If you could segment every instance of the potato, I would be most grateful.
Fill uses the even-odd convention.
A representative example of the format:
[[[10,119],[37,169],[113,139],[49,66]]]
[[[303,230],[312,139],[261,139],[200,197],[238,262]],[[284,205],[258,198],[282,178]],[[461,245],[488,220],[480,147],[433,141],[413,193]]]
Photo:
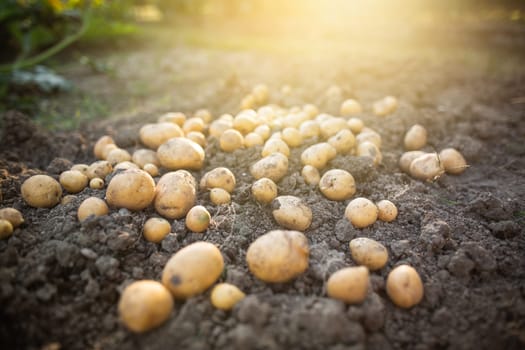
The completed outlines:
[[[379,270],[385,266],[388,260],[388,252],[386,248],[380,243],[372,239],[364,237],[360,237],[351,240],[349,244],[350,249],[352,258],[358,265],[362,265],[367,267],[371,271]]]
[[[299,131],[302,137],[306,139],[306,138],[317,137],[320,135],[320,127],[318,122],[313,120],[308,120],[304,122],[299,126]]]
[[[60,202],[61,205],[66,205],[72,203],[77,197],[74,195],[67,195],[63,196]]]
[[[263,124],[258,126],[257,126],[254,131],[254,132],[259,135],[264,139],[262,140],[266,140],[270,137],[271,131],[271,130],[269,126],[265,124]]]
[[[184,136],[184,133],[178,125],[170,122],[162,122],[164,123],[146,124],[139,130],[140,141],[147,147],[155,150],[161,145],[170,139],[176,137],[180,137]]]
[[[5,239],[11,236],[13,232],[13,227],[10,221],[4,219],[0,219],[0,240],[1,240]]]
[[[278,191],[277,186],[271,179],[267,178],[261,178],[254,182],[251,187],[251,191],[254,198],[260,203],[267,204],[273,201],[277,197]]]
[[[120,149],[119,148],[116,144],[109,144],[105,146],[104,147],[102,151],[102,159],[105,160],[106,160],[110,152],[116,149]]]
[[[439,153],[439,157],[442,166],[446,172],[450,174],[457,175],[463,173],[467,167],[467,164],[465,159],[460,152],[453,148],[448,148],[443,150]]]
[[[221,149],[225,152],[232,152],[243,147],[244,143],[244,138],[242,134],[238,131],[233,129],[228,129],[221,134],[219,141],[219,145]]]
[[[234,190],[236,183],[235,175],[228,168],[222,167],[218,167],[208,172],[202,177],[199,185],[201,190],[205,190],[213,188],[221,188],[225,190],[231,194]]]
[[[146,240],[150,242],[157,243],[161,242],[171,231],[171,227],[170,223],[166,220],[162,218],[152,217],[147,220],[144,224],[143,229],[143,235]]]
[[[131,160],[131,155],[126,150],[118,148],[116,148],[109,152],[106,158],[106,159],[110,164],[115,165],[115,164]]]
[[[315,118],[315,122],[316,120],[318,123],[322,123],[323,122],[331,119],[335,117],[331,115],[326,113],[320,113],[322,114],[318,114]]]
[[[87,175],[90,180],[94,178],[99,178],[103,179],[112,172],[113,168],[111,164],[107,161],[105,160],[101,160],[95,162],[90,165],[87,171]]]
[[[260,179],[264,177],[268,178],[275,182],[280,181],[286,174],[288,170],[288,158],[281,153],[274,153],[265,157],[253,164],[250,168],[250,172],[252,176],[256,179]]]
[[[433,181],[444,173],[443,165],[440,161],[439,156],[435,153],[428,153],[430,154],[425,154],[418,157],[412,161],[409,170],[411,176],[417,179],[422,180],[429,181]]]
[[[378,116],[386,116],[392,113],[397,109],[398,103],[397,99],[395,97],[391,96],[386,96],[386,97],[380,100],[375,102],[373,105],[373,112]]]
[[[257,125],[256,117],[256,113],[252,110],[248,109],[240,112],[241,113],[237,114],[233,121],[233,128],[245,135],[253,131]]]
[[[79,171],[75,170],[63,171],[60,176],[59,181],[63,188],[70,193],[77,193],[83,190],[88,184],[88,177]]]
[[[348,172],[344,170],[338,169],[331,169],[324,174],[321,178],[319,184],[319,188],[322,194],[327,198],[331,200],[338,201],[342,201],[348,199],[354,195],[356,191],[355,181],[352,175]]]
[[[186,138],[198,144],[202,147],[205,147],[207,143],[205,135],[202,132],[192,131],[186,135]]]
[[[373,130],[368,128],[363,128],[363,130],[357,135],[356,140],[358,144],[362,143],[366,141],[370,142],[376,145],[379,150],[381,147],[382,142],[380,134]]]
[[[290,147],[298,147],[302,144],[303,140],[300,131],[295,128],[290,127],[286,127],[288,128],[283,129],[281,135],[283,141]]]
[[[327,139],[336,134],[341,130],[344,129],[349,129],[346,119],[333,117],[331,118],[326,120],[320,123],[320,128],[321,134],[323,138]]]
[[[182,127],[187,118],[185,114],[181,112],[170,112],[162,115],[158,118],[158,123],[162,123],[169,122],[177,125],[180,127]]]
[[[184,134],[186,134],[192,131],[203,132],[204,132],[205,128],[205,122],[200,118],[196,117],[192,117],[192,118],[187,119],[183,125],[182,129]]]
[[[80,172],[86,176],[88,176],[88,171],[89,165],[85,164],[76,164],[72,166],[70,170],[75,170]]]
[[[289,157],[290,153],[290,150],[288,145],[286,142],[279,138],[271,138],[266,141],[260,154],[264,157],[266,157],[274,153],[280,153],[287,157]]]
[[[92,189],[100,189],[104,188],[105,183],[104,180],[103,180],[99,178],[92,178],[89,183],[89,187]]]
[[[308,119],[312,119],[313,118],[319,114],[319,109],[313,104],[305,104],[302,109],[305,114],[306,114]]]
[[[268,87],[264,84],[257,84],[252,90],[252,94],[254,97],[256,104],[261,105],[267,102],[268,100],[269,95],[269,91]]]
[[[77,211],[77,216],[79,221],[81,222],[88,218],[90,215],[97,216],[101,216],[109,214],[109,209],[105,201],[96,197],[89,197],[83,201],[79,207]]]
[[[344,116],[349,116],[356,115],[362,113],[362,108],[360,104],[360,103],[353,99],[346,99],[342,104],[340,110],[340,114]]]
[[[127,328],[134,332],[141,333],[148,331],[161,325],[169,318],[174,306],[173,298],[165,286],[156,281],[150,280],[141,280],[132,283],[125,288],[120,297],[118,308],[119,316],[121,320]]]
[[[178,219],[184,217],[190,209],[190,208],[194,206],[196,199],[196,181],[190,173],[184,170],[178,170],[180,171],[165,173],[159,180],[156,187],[156,194],[154,204],[156,211],[161,215],[167,218],[174,219]]]
[[[245,298],[245,294],[237,287],[231,284],[227,283],[220,283],[215,286],[212,290],[210,298],[212,305],[216,308],[221,310],[228,311],[232,309],[238,302]]]
[[[193,117],[201,119],[205,124],[209,124],[213,119],[213,116],[209,110],[205,109],[199,109],[194,113]]]
[[[267,233],[257,238],[249,247],[246,254],[246,260],[250,271],[259,279],[265,282],[274,283],[280,283],[290,281],[304,272],[308,268],[309,252],[308,240],[301,232],[295,231],[275,230]]]
[[[210,124],[208,132],[209,132],[210,137],[211,136],[218,138],[222,135],[222,133],[229,129],[233,129],[233,124],[231,120],[217,119],[219,120],[215,120]]]
[[[22,213],[16,209],[8,207],[9,208],[4,208],[0,209],[0,219],[6,220],[10,222],[14,229],[18,227],[24,223],[24,219]]]
[[[159,171],[158,167],[154,164],[150,163],[148,163],[143,166],[143,170],[145,171],[153,177],[155,177],[159,175]]]
[[[230,193],[225,190],[221,188],[212,188],[210,191],[210,200],[213,204],[218,205],[223,205],[230,204],[231,202],[231,197]]]
[[[350,118],[347,122],[347,124],[350,130],[354,134],[359,134],[362,130],[364,127],[364,123],[360,118],[352,117],[354,118]]]
[[[204,206],[198,205],[191,208],[188,212],[186,216],[185,223],[186,227],[191,231],[196,233],[200,233],[206,231],[210,225],[211,219],[211,215]]]
[[[345,210],[345,217],[351,222],[354,227],[359,228],[363,228],[372,225],[377,220],[378,214],[378,209],[376,205],[371,201],[363,197],[359,197],[352,200],[347,206]]]
[[[188,139],[184,138],[175,137],[160,145],[157,151],[157,156],[162,167],[171,170],[185,169],[194,170],[200,170],[204,164],[205,154],[203,148],[198,144]]]
[[[346,129],[343,129],[333,136],[328,139],[328,143],[336,149],[337,154],[348,154],[352,150],[356,143],[356,139],[351,131]]]
[[[47,175],[34,175],[27,179],[21,186],[21,194],[23,199],[29,206],[39,208],[50,208],[58,204],[62,195],[62,189],[59,183],[51,177]]]
[[[136,164],[141,168],[144,168],[144,165],[149,163],[152,164],[156,165],[157,167],[160,166],[160,163],[157,156],[157,152],[149,149],[139,149],[134,152],[133,153],[132,158],[132,162]]]
[[[417,304],[422,300],[424,293],[424,289],[423,284],[419,275],[413,267],[406,265],[401,265],[394,268],[388,275],[386,283],[386,291],[391,300],[398,306],[404,308],[409,308]]]
[[[369,283],[369,272],[367,268],[363,266],[356,267],[349,267],[338,270],[330,276],[326,284],[327,295],[332,298],[337,299],[349,304],[357,304],[361,303],[366,299]]]
[[[181,249],[170,258],[163,269],[162,276],[162,282],[171,292],[175,298],[185,299],[201,293],[215,283],[222,273],[224,268],[224,262],[221,253],[217,247],[210,243],[201,241],[189,245]]]
[[[329,144],[325,142],[321,143],[315,144],[307,148],[302,152],[301,157],[301,161],[303,165],[310,165],[318,169],[322,169],[326,166],[328,162],[336,156],[337,152],[335,148]]]
[[[111,136],[105,135],[104,135],[97,140],[94,146],[93,151],[96,158],[100,159],[104,159],[103,154],[103,148],[109,144],[115,144],[114,140]]]
[[[264,140],[262,136],[254,132],[249,132],[244,138],[244,145],[249,148],[256,146],[261,146],[264,144]]]
[[[272,213],[274,218],[278,224],[288,229],[300,231],[306,230],[310,225],[312,221],[312,211],[300,198],[288,195],[286,196],[280,196],[275,198],[272,202]]]
[[[221,115],[218,120],[222,120],[227,121],[232,123],[234,118],[231,114],[227,113],[225,113]]]
[[[399,166],[402,171],[408,174],[410,170],[410,166],[413,160],[427,153],[420,151],[409,151],[404,153],[403,153],[399,161]]]
[[[382,155],[380,151],[377,146],[373,143],[368,141],[364,141],[364,142],[358,144],[357,151],[357,155],[361,157],[368,157],[372,159],[375,165],[379,165],[382,161]]]
[[[111,180],[108,185],[106,193],[106,200],[109,205],[119,208],[125,208],[134,211],[142,210],[150,205],[155,197],[155,183],[152,177],[145,171],[138,169],[129,169],[115,175]]]
[[[422,125],[416,124],[409,129],[405,135],[404,140],[404,148],[409,151],[419,150],[424,147],[427,143],[427,131]]]
[[[388,200],[382,200],[375,204],[378,208],[378,219],[385,222],[390,222],[396,219],[398,212],[397,208],[394,203]]]
[[[305,165],[303,168],[301,173],[306,183],[310,185],[315,185],[319,184],[320,180],[320,175],[318,169],[310,165]]]
[[[130,169],[139,169],[139,166],[129,161],[124,161],[116,164],[113,168],[113,172]]]

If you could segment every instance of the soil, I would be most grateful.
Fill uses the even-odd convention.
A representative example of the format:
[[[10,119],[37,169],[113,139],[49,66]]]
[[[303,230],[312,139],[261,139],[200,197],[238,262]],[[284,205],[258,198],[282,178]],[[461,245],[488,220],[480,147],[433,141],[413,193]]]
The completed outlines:
[[[104,197],[104,191],[85,189],[70,203],[49,209],[35,209],[26,205],[20,195],[20,184],[33,173],[46,173],[56,177],[74,163],[93,162],[92,147],[96,139],[106,133],[114,135],[119,145],[131,151],[139,146],[137,131],[141,124],[158,117],[159,108],[146,107],[125,118],[90,124],[75,132],[49,132],[34,125],[30,118],[12,110],[4,114],[0,155],[2,207],[12,206],[22,212],[26,221],[9,239],[0,241],[0,343],[4,349],[347,349],[525,349],[525,111],[517,97],[525,96],[525,73],[520,67],[502,72],[490,60],[475,66],[455,55],[399,57],[343,57],[347,59],[292,58],[283,63],[281,56],[180,48],[164,53],[167,62],[171,56],[183,57],[176,63],[186,69],[185,62],[201,62],[205,73],[196,74],[192,92],[175,88],[172,108],[189,112],[206,106],[216,115],[223,112],[235,113],[239,101],[252,82],[266,81],[272,90],[270,101],[287,106],[315,102],[323,112],[336,113],[343,98],[355,97],[367,107],[361,118],[382,135],[383,163],[377,168],[366,158],[338,155],[328,167],[350,170],[357,182],[357,196],[394,201],[399,209],[399,217],[392,223],[377,222],[367,229],[355,229],[342,215],[348,201],[336,202],[325,199],[316,188],[303,183],[299,153],[316,139],[291,152],[289,174],[278,184],[280,193],[303,197],[314,213],[312,225],[305,232],[311,248],[309,270],[290,283],[269,285],[258,280],[246,269],[245,254],[250,243],[269,230],[278,228],[268,206],[259,205],[250,197],[249,188],[253,180],[247,168],[259,158],[260,148],[224,153],[218,149],[216,140],[209,140],[204,170],[192,173],[197,179],[216,166],[226,166],[234,172],[237,182],[231,206],[214,207],[205,193],[199,193],[198,203],[207,207],[216,223],[202,235],[187,232],[183,219],[172,221],[172,232],[159,244],[146,242],[140,233],[145,219],[156,214],[152,208],[137,212],[114,208],[109,215],[77,222],[76,209],[87,196]],[[159,279],[165,263],[178,249],[201,239],[216,244],[223,254],[226,268],[220,280],[235,284],[248,295],[229,313],[212,308],[208,292],[183,302],[178,301],[169,321],[157,329],[142,335],[132,334],[119,323],[116,307],[121,289],[135,279]],[[324,285],[330,274],[342,267],[355,265],[350,256],[348,242],[355,237],[370,237],[384,244],[391,254],[386,267],[371,274],[371,288],[364,304],[349,306],[326,296]],[[463,153],[470,167],[460,176],[445,175],[432,182],[416,181],[398,169],[404,131],[416,122],[426,126],[429,136],[428,152],[454,146]],[[395,307],[385,293],[385,279],[393,267],[404,263],[414,266],[424,281],[425,295],[422,303],[408,310]],[[399,110],[384,119],[373,116],[369,108],[374,100],[388,94],[399,97]],[[287,97],[278,91],[281,84],[290,84],[293,92]],[[145,62],[156,59],[144,52],[136,54]]]

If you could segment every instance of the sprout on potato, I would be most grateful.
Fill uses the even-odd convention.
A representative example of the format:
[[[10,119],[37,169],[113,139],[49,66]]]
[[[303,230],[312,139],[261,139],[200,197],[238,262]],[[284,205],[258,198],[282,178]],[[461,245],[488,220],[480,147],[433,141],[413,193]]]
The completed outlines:
[[[81,222],[91,216],[99,216],[108,215],[109,209],[105,201],[99,198],[95,197],[89,197],[83,201],[79,207],[77,213],[78,220]]]
[[[300,198],[288,195],[286,196],[280,196],[275,198],[272,202],[272,213],[274,218],[279,225],[283,227],[291,230],[304,231],[309,227],[312,221],[312,211]]]
[[[34,175],[27,179],[21,186],[21,195],[25,202],[30,206],[37,208],[50,208],[59,203],[62,195],[62,189],[58,181],[47,175]]]
[[[231,284],[227,283],[220,283],[215,286],[212,290],[210,297],[211,302],[214,307],[221,310],[228,311],[232,309],[238,302],[245,298],[245,294],[239,288]]]
[[[331,200],[338,201],[342,201],[348,199],[354,195],[356,191],[355,181],[352,175],[348,172],[344,170],[340,169],[331,169],[324,174],[321,178],[319,184],[319,188],[322,194],[327,198]]]
[[[332,298],[337,299],[349,304],[356,304],[361,303],[366,299],[369,283],[369,272],[367,268],[363,266],[356,267],[349,267],[341,269],[331,275],[326,284],[327,295]]]
[[[162,167],[171,170],[185,169],[194,170],[200,170],[203,165],[205,157],[205,153],[202,147],[198,144],[188,139],[179,137],[175,137],[170,139],[159,147],[157,151],[157,156]]]
[[[386,283],[386,291],[391,300],[398,306],[404,308],[409,308],[417,304],[422,300],[424,293],[423,284],[419,275],[413,267],[406,265],[401,265],[394,268],[388,275]]]
[[[371,201],[367,199],[362,197],[358,197],[349,202],[345,210],[345,217],[351,222],[354,227],[359,228],[364,228],[369,226],[373,224],[377,220],[378,214],[378,209],[376,205]]]
[[[273,201],[277,197],[278,191],[277,186],[271,179],[267,178],[261,178],[252,184],[251,191],[254,198],[260,203],[267,204]]]
[[[106,199],[109,205],[119,208],[124,208],[135,211],[141,210],[149,206],[152,202],[155,196],[155,183],[152,177],[145,171],[138,169],[129,169],[115,175],[111,180],[108,185],[106,193]]]
[[[143,229],[143,235],[146,240],[150,242],[157,243],[161,242],[171,231],[171,227],[170,223],[166,220],[162,218],[153,217],[148,219],[144,224]]]

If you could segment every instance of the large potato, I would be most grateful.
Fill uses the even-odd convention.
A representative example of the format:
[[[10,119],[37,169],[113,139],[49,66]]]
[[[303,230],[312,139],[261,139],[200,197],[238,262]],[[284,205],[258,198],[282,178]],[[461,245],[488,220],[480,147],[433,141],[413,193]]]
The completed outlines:
[[[180,137],[184,136],[182,129],[176,124],[169,122],[160,122],[162,123],[147,124],[142,127],[139,132],[140,139],[143,144],[149,148],[156,150],[158,147],[170,139],[176,137]]]
[[[255,276],[263,281],[273,283],[287,282],[301,274],[308,268],[309,248],[307,239],[301,232],[293,231],[274,230],[267,233],[256,239],[249,247],[246,254],[246,259],[249,269]]]
[[[33,207],[40,208],[50,208],[59,203],[62,195],[62,189],[59,183],[51,177],[47,175],[34,175],[26,180],[21,187],[21,193],[22,197],[27,204]]]
[[[236,180],[234,174],[228,168],[222,167],[218,167],[206,173],[202,178],[200,182],[200,190],[206,190],[214,188],[221,188],[231,193],[233,192],[236,184]]]
[[[234,285],[227,283],[220,283],[215,286],[212,290],[210,297],[212,305],[218,309],[227,311],[232,309],[238,302],[245,298],[245,294],[239,288]]]
[[[330,160],[331,160],[336,156],[337,152],[335,148],[328,143],[325,142],[321,143],[315,144],[307,148],[302,152],[301,156],[301,160],[303,165],[310,165],[318,169],[324,168]]]
[[[278,224],[288,229],[302,231],[306,230],[310,225],[312,221],[312,211],[300,198],[293,196],[279,196],[272,201],[272,213],[274,218]]]
[[[411,176],[417,179],[422,180],[429,181],[433,181],[444,173],[443,165],[440,161],[439,156],[435,153],[428,153],[430,154],[425,154],[418,157],[412,161],[409,170]]]
[[[149,206],[152,202],[155,196],[155,183],[152,177],[145,171],[138,169],[129,169],[115,175],[111,180],[108,185],[106,193],[106,199],[109,205],[119,208],[126,208],[135,211],[141,210]]]
[[[190,209],[194,206],[196,199],[196,182],[193,176],[188,172],[184,170],[178,170],[180,171],[165,173],[159,180],[156,187],[156,194],[154,204],[156,211],[163,216],[172,219],[178,219],[184,217]]]
[[[277,197],[278,191],[277,185],[270,179],[266,178],[261,178],[253,183],[251,189],[252,194],[255,199],[260,203],[267,204],[273,201]]]
[[[352,257],[353,260],[359,265],[363,265],[372,271],[378,270],[384,267],[388,260],[388,252],[386,248],[380,243],[372,239],[364,237],[360,237],[351,240],[349,245]]]
[[[153,164],[157,166],[157,167],[161,165],[158,159],[157,154],[155,151],[148,149],[138,149],[133,153],[132,158],[132,162],[139,166],[140,168],[144,168],[144,165],[148,164]]]
[[[263,158],[255,163],[250,167],[250,172],[252,176],[256,179],[260,179],[264,177],[268,178],[275,182],[280,181],[286,174],[288,170],[288,158],[280,153],[275,153]]]
[[[109,209],[105,201],[96,197],[89,197],[83,201],[79,207],[77,213],[78,220],[81,222],[88,218],[91,215],[95,216],[99,216],[108,215]]]
[[[18,227],[24,223],[24,219],[22,213],[16,209],[8,207],[9,208],[6,208],[0,209],[0,219],[6,220],[10,222],[12,224],[13,228],[17,228]]]
[[[422,125],[416,124],[411,127],[407,132],[404,138],[404,148],[409,151],[419,150],[425,146],[427,142],[427,131]]]
[[[366,299],[369,283],[369,272],[367,268],[363,266],[357,267],[349,267],[341,269],[332,274],[328,280],[326,286],[328,296],[332,298],[337,299],[349,304],[356,304],[361,303]]]
[[[423,299],[424,291],[423,284],[419,275],[413,267],[406,265],[401,265],[394,268],[388,275],[386,283],[386,291],[391,300],[398,306],[405,308],[409,308],[419,303]]]
[[[340,169],[331,169],[324,174],[321,178],[319,184],[319,188],[322,194],[326,197],[331,200],[338,201],[342,201],[347,199],[353,196],[356,192],[355,181],[352,175],[348,172],[344,170]]]
[[[410,164],[411,166],[412,161],[426,153],[422,151],[409,151],[404,153],[403,153],[399,161],[399,166],[402,171],[406,173],[409,173],[410,169]]]
[[[171,292],[175,298],[185,299],[201,293],[211,286],[220,276],[224,268],[224,262],[220,250],[214,245],[210,243],[201,241],[189,245],[183,248],[176,253],[169,259],[164,268],[162,274],[162,282]]]
[[[169,140],[161,145],[157,150],[157,154],[160,164],[167,169],[172,170],[183,169],[196,170],[200,170],[204,164],[205,154],[203,148],[198,144],[188,139],[177,137]]]
[[[439,158],[444,169],[447,173],[456,175],[464,172],[467,167],[467,164],[465,159],[460,152],[455,149],[451,148],[447,148],[442,150],[439,154]]]
[[[376,205],[371,201],[363,197],[359,197],[354,199],[350,201],[345,210],[345,217],[351,222],[353,226],[359,228],[363,228],[372,225],[377,220],[378,214],[378,209]]]

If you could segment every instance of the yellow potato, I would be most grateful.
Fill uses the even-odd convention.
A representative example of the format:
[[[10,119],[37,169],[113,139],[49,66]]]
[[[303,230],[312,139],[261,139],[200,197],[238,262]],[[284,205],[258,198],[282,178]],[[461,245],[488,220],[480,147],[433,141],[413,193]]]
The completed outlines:
[[[255,129],[257,125],[256,118],[256,113],[252,110],[244,110],[239,113],[233,120],[233,128],[245,135],[251,132]]]
[[[322,194],[326,197],[331,200],[338,201],[342,201],[348,199],[354,195],[356,191],[355,181],[352,175],[348,172],[344,170],[340,169],[331,169],[324,174],[321,178],[319,184],[319,188]]]
[[[378,213],[378,209],[376,205],[371,201],[367,199],[362,197],[358,197],[351,201],[347,206],[345,210],[345,217],[351,222],[354,227],[359,228],[363,228],[372,225],[377,219]]]
[[[147,147],[155,150],[161,145],[170,139],[174,137],[180,137],[184,136],[184,134],[180,127],[176,124],[169,122],[162,122],[164,123],[145,124],[139,131],[140,141]]]
[[[366,299],[369,283],[369,272],[367,268],[363,266],[356,267],[349,267],[341,269],[331,275],[326,284],[327,295],[332,298],[337,299],[349,304],[357,304],[361,303]]]
[[[238,131],[233,129],[228,129],[221,134],[219,141],[219,145],[221,149],[225,152],[232,152],[243,147],[244,143],[244,138],[242,134]]]
[[[159,170],[157,166],[154,164],[148,163],[143,166],[143,170],[145,171],[153,177],[155,177],[159,175]]]
[[[169,122],[177,125],[180,127],[182,127],[187,118],[185,114],[181,112],[170,112],[160,116],[158,119],[158,123],[162,123]]]
[[[302,137],[306,139],[306,138],[317,137],[320,135],[320,127],[318,122],[314,120],[308,120],[304,122],[299,126],[299,133],[300,131]]]
[[[220,283],[215,286],[212,290],[210,298],[212,305],[216,308],[222,310],[228,311],[232,309],[238,302],[245,298],[245,294],[237,287],[231,284],[227,283]]]
[[[222,205],[229,204],[231,201],[231,197],[230,193],[225,190],[221,188],[212,188],[210,191],[210,200],[213,204],[218,205]]]
[[[209,110],[205,109],[198,109],[194,114],[194,116],[193,117],[201,119],[205,124],[209,124],[213,119],[213,116]]]
[[[266,157],[274,153],[280,153],[287,157],[289,157],[290,153],[290,150],[288,145],[286,142],[279,138],[271,138],[266,141],[260,154],[264,157]]]
[[[192,131],[203,132],[204,132],[205,128],[205,122],[200,118],[196,117],[192,117],[192,118],[187,119],[183,125],[182,129],[184,134],[186,134]]]
[[[265,124],[263,124],[258,126],[257,126],[254,131],[254,132],[259,135],[264,139],[262,140],[266,140],[270,137],[271,131],[271,130],[269,126]]]
[[[221,188],[225,190],[230,193],[234,191],[236,183],[235,175],[228,168],[222,167],[218,167],[208,172],[202,177],[199,185],[201,190],[206,190],[214,188]]]
[[[199,233],[203,232],[207,230],[210,224],[211,220],[211,215],[204,206],[199,205],[191,208],[186,215],[185,224],[188,229],[193,232]]]
[[[242,98],[240,105],[240,109],[243,110],[247,110],[256,107],[256,100],[253,94],[248,94]]]
[[[209,132],[209,135],[218,138],[222,135],[222,133],[229,129],[233,129],[233,125],[232,121],[223,119],[219,119],[215,120],[210,124],[208,132]]]
[[[0,219],[0,240],[1,240],[5,239],[11,236],[13,232],[13,227],[10,221],[4,219]]]
[[[326,113],[320,113],[322,114],[318,114],[315,118],[315,121],[319,123],[321,123],[323,122],[331,119],[335,117],[331,115]]]
[[[63,188],[70,193],[77,193],[83,190],[88,184],[88,177],[79,171],[75,170],[71,170],[62,172],[60,176],[59,181]]]
[[[114,139],[107,135],[103,135],[105,136],[100,137],[95,144],[93,150],[95,157],[99,159],[104,159],[103,157],[103,153],[104,147],[108,145],[109,144],[115,144]]]
[[[203,292],[216,282],[222,273],[224,268],[224,262],[220,250],[214,245],[210,243],[201,241],[189,245],[181,249],[171,257],[164,267],[162,274],[162,282],[171,292],[175,298],[184,299],[194,296]]]
[[[326,120],[320,123],[320,128],[321,134],[323,138],[327,139],[336,134],[341,130],[344,129],[349,129],[346,119],[333,117],[331,118]]]
[[[109,214],[109,209],[105,201],[96,197],[89,197],[82,202],[78,209],[77,214],[78,220],[81,222],[88,218],[90,215],[97,216],[101,216]]]
[[[131,155],[126,150],[118,148],[117,148],[110,151],[107,156],[106,159],[110,164],[114,165],[118,163],[129,161],[131,160]]]
[[[293,230],[302,231],[306,230],[311,225],[312,219],[312,211],[300,198],[288,195],[286,196],[280,196],[275,198],[272,202],[272,214],[277,223],[285,228]]]
[[[205,135],[202,132],[192,131],[188,133],[187,132],[186,138],[198,144],[202,147],[205,147],[206,145],[207,144]]]
[[[146,240],[150,242],[157,243],[161,242],[171,231],[171,227],[170,223],[166,220],[162,218],[152,217],[147,220],[144,224],[143,229],[143,235]]]
[[[349,116],[356,115],[362,113],[362,108],[360,104],[360,103],[353,99],[346,99],[342,104],[340,110],[340,114],[344,116]]]
[[[139,149],[134,152],[133,153],[132,158],[132,162],[136,164],[141,168],[144,168],[144,165],[149,163],[152,164],[156,165],[157,167],[160,166],[160,163],[157,156],[157,152],[154,151],[149,149]]]
[[[411,166],[412,161],[426,153],[422,151],[409,151],[404,153],[403,153],[399,161],[399,166],[402,171],[406,173],[409,173],[410,169],[410,164]]]
[[[422,300],[424,293],[424,289],[422,281],[418,273],[413,267],[406,265],[401,265],[394,268],[388,275],[386,283],[386,291],[391,300],[398,306],[404,308],[409,308],[417,304]]]
[[[412,161],[409,170],[411,176],[419,180],[432,181],[436,179],[444,173],[443,165],[440,161],[439,156],[435,153],[428,153],[430,154],[425,154],[418,157]]]
[[[288,158],[280,153],[275,153],[263,158],[255,163],[250,167],[250,172],[252,176],[256,179],[260,179],[264,177],[268,178],[275,182],[280,181],[286,174],[288,170]]]
[[[228,121],[232,123],[234,118],[231,114],[227,113],[223,114],[219,117],[219,121],[220,120]]]
[[[442,150],[439,154],[439,158],[441,162],[442,166],[447,173],[456,175],[464,172],[467,167],[467,164],[465,159],[460,152],[455,149],[451,148],[447,148]]]
[[[277,197],[278,191],[277,186],[271,179],[267,178],[261,178],[252,184],[251,191],[254,198],[260,203],[267,204],[273,201]]]
[[[382,200],[377,203],[376,204],[378,208],[378,219],[382,221],[389,222],[395,220],[398,214],[398,212],[397,208],[394,203],[388,200]]]
[[[126,208],[130,210],[136,211],[144,209],[151,204],[155,196],[155,183],[152,177],[145,171],[138,169],[129,169],[115,175],[111,180],[108,185],[106,193],[106,200],[109,205],[119,208]]]
[[[261,105],[267,102],[268,100],[269,95],[269,91],[268,87],[264,84],[257,84],[252,90],[252,94],[254,97],[256,104]]]
[[[119,148],[116,144],[109,144],[105,146],[104,147],[102,151],[102,155],[101,159],[106,160],[110,152],[116,149],[120,149]]]
[[[303,141],[302,136],[299,130],[295,128],[290,127],[286,127],[288,128],[283,129],[281,135],[282,140],[290,147],[298,147],[301,145]]]
[[[376,145],[376,146],[379,150],[381,147],[382,142],[380,134],[373,130],[368,128],[363,128],[363,130],[357,135],[356,140],[358,144],[362,143],[366,141],[370,142]]]
[[[382,160],[382,154],[377,146],[373,143],[368,141],[364,141],[364,142],[358,144],[357,151],[357,155],[361,157],[368,157],[372,159],[375,165],[381,164]]]
[[[359,134],[362,130],[364,127],[364,123],[360,118],[352,117],[354,118],[350,118],[347,122],[348,127],[349,127],[353,134]]]
[[[195,170],[200,170],[203,165],[205,157],[205,153],[202,147],[198,144],[188,139],[176,137],[169,140],[158,148],[157,153],[158,158],[161,165],[163,167],[170,170],[184,169]]]
[[[320,180],[320,175],[318,169],[310,165],[305,165],[303,168],[301,173],[306,183],[310,185],[315,185],[319,184]]]
[[[366,266],[369,270],[373,271],[378,270],[384,267],[388,260],[388,252],[386,248],[380,243],[372,239],[364,237],[360,237],[351,240],[349,245],[352,257],[353,260],[359,265]]]
[[[312,119],[313,118],[319,114],[319,110],[316,105],[310,104],[305,104],[302,109],[305,114],[306,114],[308,119]]]
[[[346,129],[343,129],[333,136],[328,139],[328,143],[336,149],[337,154],[348,154],[352,150],[356,143],[356,139],[351,131]]]
[[[20,225],[24,223],[24,219],[22,213],[16,209],[8,207],[9,208],[4,208],[0,209],[0,219],[6,220],[10,222],[14,229],[15,228],[16,228],[20,226]]]
[[[121,170],[134,169],[139,169],[139,166],[129,161],[124,161],[116,164],[113,168],[113,172],[116,172]]]
[[[66,205],[72,203],[76,198],[76,196],[74,195],[65,195],[61,200],[61,205]]]
[[[39,208],[50,208],[59,203],[62,195],[62,189],[58,181],[47,175],[34,175],[27,179],[21,186],[21,194],[23,199],[29,206]]]
[[[257,146],[261,146],[264,144],[264,140],[262,136],[254,132],[249,132],[244,138],[244,145],[249,148]]]
[[[308,240],[301,232],[295,231],[274,230],[267,233],[256,239],[249,247],[246,254],[246,261],[251,272],[259,279],[265,282],[274,283],[280,283],[290,281],[304,272],[308,268],[309,252]]]
[[[167,218],[174,219],[178,219],[184,217],[190,209],[190,208],[194,206],[196,199],[196,181],[190,173],[184,170],[178,170],[180,171],[165,173],[159,180],[156,187],[156,194],[154,204],[156,211],[161,215]]]
[[[395,97],[391,96],[386,96],[386,97],[380,100],[375,102],[373,105],[373,112],[378,116],[386,116],[392,113],[397,109],[398,103],[397,99]]]
[[[88,176],[88,171],[89,165],[85,164],[76,164],[72,166],[70,170],[75,170],[80,172],[86,176]]]
[[[321,143],[315,144],[307,148],[302,152],[301,156],[301,160],[303,165],[310,165],[318,169],[321,169],[325,167],[329,161],[335,157],[337,153],[336,149],[328,143],[325,142]]]
[[[105,160],[101,160],[95,162],[90,165],[87,171],[87,175],[90,180],[94,178],[99,178],[103,179],[112,172],[113,168],[111,164],[107,161]]]
[[[422,125],[416,124],[409,129],[405,135],[404,140],[404,148],[409,151],[419,150],[424,147],[427,143],[427,131]]]
[[[89,183],[89,187],[92,189],[100,189],[104,188],[105,183],[104,180],[103,180],[99,178],[92,178]]]
[[[165,286],[156,281],[150,280],[140,280],[132,283],[125,288],[119,300],[118,307],[119,316],[121,320],[127,328],[136,333],[142,333],[158,327],[168,319],[173,309],[174,305],[173,299],[170,293]]]

